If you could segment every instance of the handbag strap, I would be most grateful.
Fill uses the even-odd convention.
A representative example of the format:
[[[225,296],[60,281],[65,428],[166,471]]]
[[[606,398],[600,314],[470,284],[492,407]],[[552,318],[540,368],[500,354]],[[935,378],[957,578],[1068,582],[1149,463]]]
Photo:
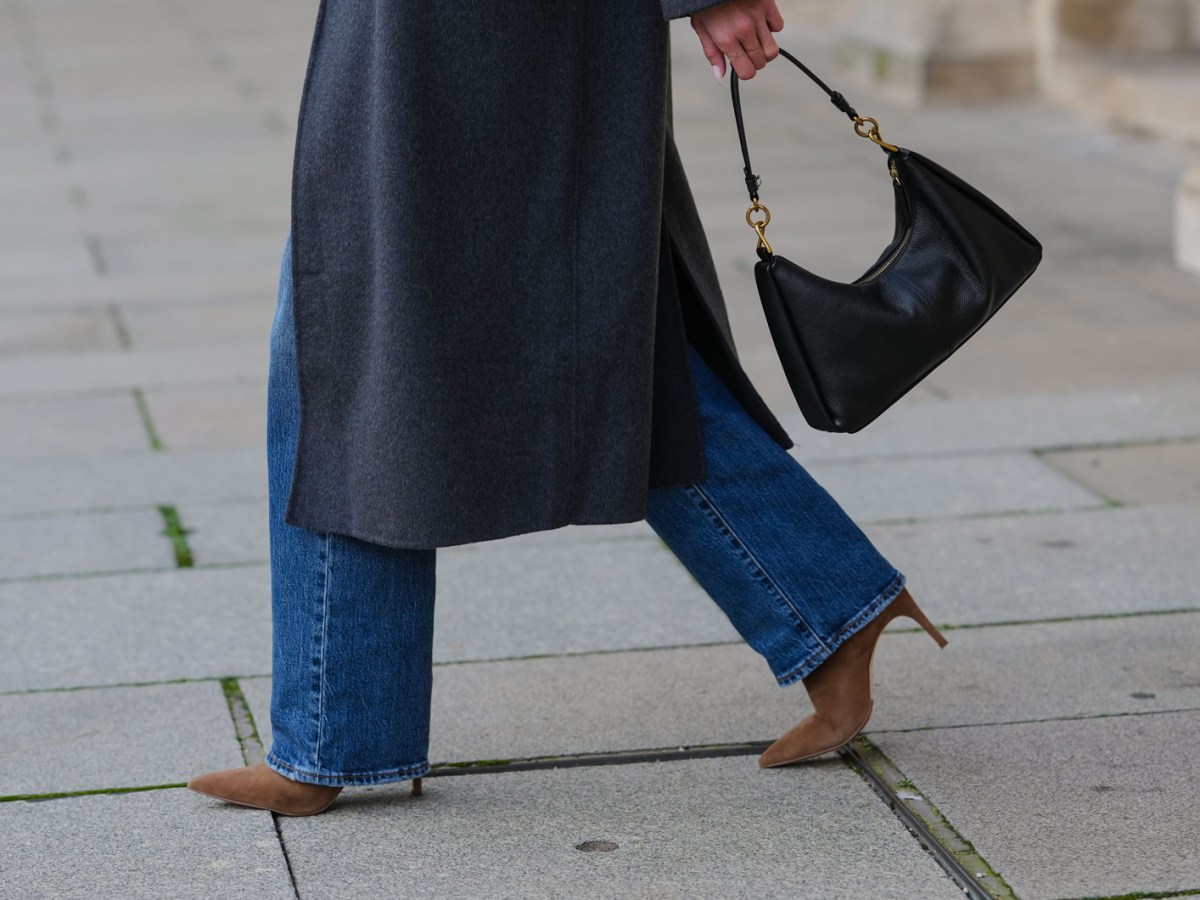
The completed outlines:
[[[898,148],[883,141],[879,134],[878,123],[874,118],[860,116],[847,100],[841,92],[832,89],[807,66],[786,50],[779,48],[779,53],[797,66],[830,97],[831,102],[854,122],[856,133],[860,136],[869,138],[883,148],[885,152],[895,152]],[[753,173],[748,151],[738,86],[738,76],[730,66],[732,100],[738,133],[741,152],[744,162],[745,183],[751,199],[756,205],[751,209],[761,208],[758,203],[758,188],[761,182],[760,177]],[[870,123],[867,131],[862,131],[862,125]]]

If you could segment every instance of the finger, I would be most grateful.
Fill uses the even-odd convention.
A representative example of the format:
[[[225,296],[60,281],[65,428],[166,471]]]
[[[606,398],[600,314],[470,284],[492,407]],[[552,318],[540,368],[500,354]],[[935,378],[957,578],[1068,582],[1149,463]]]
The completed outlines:
[[[756,30],[755,36],[742,43],[742,48],[746,55],[746,59],[751,61],[755,68],[761,68],[767,65],[767,48],[763,46]],[[766,32],[767,26],[762,24],[762,30]]]
[[[695,16],[691,20],[693,28],[701,42],[703,52],[713,69],[714,75],[719,82],[725,74],[725,55],[718,47],[709,31]]]
[[[770,1],[765,12],[765,16],[768,26],[772,32],[780,31],[784,25],[784,21],[776,3]]]
[[[762,45],[760,37],[760,31],[766,31],[762,17],[756,12],[745,15],[736,25],[736,34],[746,59],[753,65],[756,70],[764,67],[767,62],[766,50]]]
[[[748,16],[741,16],[730,25],[727,30],[714,36],[717,46],[725,55],[739,78],[750,79],[765,61],[761,61],[764,54],[760,52],[753,54],[761,60],[760,64],[755,63],[753,57],[747,55],[746,48],[756,48],[758,44],[757,34],[753,20]]]
[[[764,18],[758,22],[757,36],[763,51],[762,53],[754,54],[754,59],[762,59],[766,62],[775,59],[779,54],[779,49],[772,32],[766,19]]]

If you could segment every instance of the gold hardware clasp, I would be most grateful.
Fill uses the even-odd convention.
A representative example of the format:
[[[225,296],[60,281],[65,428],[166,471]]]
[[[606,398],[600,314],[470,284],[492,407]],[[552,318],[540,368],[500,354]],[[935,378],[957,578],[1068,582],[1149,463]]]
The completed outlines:
[[[855,116],[854,121],[854,127],[855,131],[859,136],[868,138],[886,150],[896,152],[899,148],[896,146],[886,142],[881,138],[878,121],[872,117]],[[871,123],[869,127],[866,131],[862,130],[862,126],[867,123]]]
[[[753,198],[752,205],[746,210],[746,222],[756,233],[758,237],[757,247],[765,248],[769,254],[773,254],[772,248],[765,236],[765,229],[771,218],[770,210],[760,203],[757,198]],[[763,214],[762,219],[753,220],[750,214],[760,210]]]

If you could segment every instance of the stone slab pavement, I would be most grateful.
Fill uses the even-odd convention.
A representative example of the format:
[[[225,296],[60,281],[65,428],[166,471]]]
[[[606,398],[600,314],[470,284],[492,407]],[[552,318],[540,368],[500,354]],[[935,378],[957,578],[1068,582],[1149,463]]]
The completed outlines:
[[[809,709],[802,687],[783,689],[645,523],[560,529],[440,552],[431,775],[420,798],[401,785],[349,790],[326,815],[295,821],[208,801],[180,788],[193,773],[257,761],[270,745],[270,608],[263,408],[277,266],[288,221],[290,149],[316,1],[2,0],[0,13],[0,735],[0,897],[898,897],[1169,897],[1200,893],[1194,746],[1200,730],[1200,281],[1171,268],[1172,193],[1190,149],[1098,127],[1042,102],[909,108],[850,84],[835,83],[894,140],[928,154],[993,195],[1045,243],[1040,272],[970,344],[862,434],[826,436],[805,427],[779,368],[752,284],[753,249],[727,83],[715,84],[685,19],[673,24],[674,126],[748,371],[798,443],[793,452],[908,576],[914,593],[951,639],[945,651],[902,623],[889,628],[876,655],[876,709],[864,739],[814,765],[762,772],[753,756]],[[780,252],[830,278],[856,278],[892,235],[892,192],[879,156],[785,60],[743,87],[748,133]],[[799,0],[785,4],[781,43],[838,83],[828,16]]]

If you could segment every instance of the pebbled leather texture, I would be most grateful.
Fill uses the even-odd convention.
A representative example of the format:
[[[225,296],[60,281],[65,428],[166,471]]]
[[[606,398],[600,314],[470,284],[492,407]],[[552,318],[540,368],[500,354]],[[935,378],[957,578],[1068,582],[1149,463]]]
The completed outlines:
[[[754,273],[767,321],[789,383],[807,423],[822,431],[853,433],[867,426],[949,357],[1002,307],[1039,265],[1043,251],[1040,242],[993,201],[949,171],[917,152],[901,148],[886,155],[897,168],[895,238],[863,276],[848,284],[825,279],[779,255],[762,251]]]

